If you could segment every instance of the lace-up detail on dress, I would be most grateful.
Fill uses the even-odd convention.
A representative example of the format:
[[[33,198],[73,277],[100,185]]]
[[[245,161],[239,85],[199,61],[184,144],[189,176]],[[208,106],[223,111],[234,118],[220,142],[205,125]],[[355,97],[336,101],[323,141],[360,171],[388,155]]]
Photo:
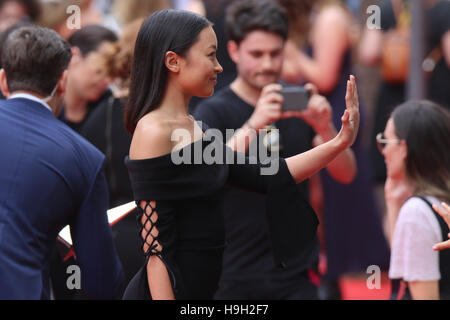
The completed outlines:
[[[158,221],[158,214],[156,210],[156,201],[150,201],[145,200],[137,202],[138,213],[137,218],[138,222],[140,225],[140,232],[142,243],[141,248],[144,253],[147,263],[151,256],[156,256],[163,262],[166,267],[168,271],[172,281],[172,285],[174,292],[177,292],[176,279],[171,267],[164,258],[162,254],[163,248],[159,241],[159,231],[156,226]]]
[[[161,256],[161,252],[162,248],[159,243],[158,238],[159,232],[156,226],[158,218],[158,215],[156,211],[156,204],[152,206],[152,201],[145,201],[145,205],[143,209],[138,203],[138,214],[137,218],[140,225],[140,232],[142,243],[141,248],[145,255],[147,259],[152,255],[156,255]]]

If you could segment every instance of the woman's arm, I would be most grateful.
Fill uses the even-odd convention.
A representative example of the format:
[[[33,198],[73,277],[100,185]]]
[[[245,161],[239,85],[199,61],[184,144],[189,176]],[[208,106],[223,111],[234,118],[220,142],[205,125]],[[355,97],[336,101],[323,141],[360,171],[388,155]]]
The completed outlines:
[[[416,281],[408,282],[408,286],[412,297],[415,300],[439,300],[439,284],[437,280],[433,281]]]
[[[171,132],[169,127],[163,125],[147,116],[140,120],[135,130],[130,148],[130,159],[145,159],[160,156],[172,151]],[[152,299],[157,300],[174,300],[174,295],[169,276],[168,271],[163,261],[157,255],[151,255],[146,266],[147,276],[148,283]],[[150,246],[154,237],[158,236],[159,232],[156,227],[151,228],[158,218],[158,213],[152,208],[156,208],[156,201],[141,201],[140,206],[147,214],[142,214],[141,221],[142,228],[141,237],[144,242],[143,250],[146,255],[149,254]],[[156,251],[161,252],[164,248],[157,242]],[[151,222],[146,218],[150,216]],[[147,233],[151,230],[150,234]]]
[[[301,118],[312,127],[317,134],[313,141],[313,146],[315,147],[331,140],[337,135],[337,131],[332,121],[332,108],[326,98],[318,94],[318,88],[312,84],[308,83],[305,86],[312,94],[307,110],[301,112],[300,118]],[[355,157],[353,151],[348,147],[327,166],[327,170],[332,178],[341,183],[351,183],[356,175],[357,167]]]
[[[309,57],[296,47],[292,42],[288,42],[286,46],[285,67],[284,66],[283,77],[289,81],[295,81],[301,78],[316,85],[321,93],[328,93],[335,87],[339,79],[343,56],[349,45],[349,25],[347,16],[344,10],[337,6],[331,6],[321,10],[313,27],[311,39],[313,52],[313,58]]]
[[[331,177],[336,181],[340,183],[347,184],[351,183],[354,179],[357,173],[357,168],[355,156],[351,148],[348,148],[339,155],[327,166],[327,170]],[[313,146],[317,146],[326,142],[330,140],[335,137],[337,133],[335,127],[330,122],[330,128],[326,132],[316,136],[314,139]]]
[[[342,152],[353,144],[356,138],[359,126],[359,106],[356,82],[354,76],[350,76],[350,80],[347,82],[346,105],[346,109],[341,119],[342,123],[341,129],[337,136],[329,141],[314,148],[308,151],[286,159],[287,167],[297,184],[308,178],[326,166],[338,156]]]
[[[363,64],[371,66],[376,66],[380,61],[382,53],[383,33],[382,31],[377,29],[371,30],[366,28],[360,43],[359,48],[359,59]]]

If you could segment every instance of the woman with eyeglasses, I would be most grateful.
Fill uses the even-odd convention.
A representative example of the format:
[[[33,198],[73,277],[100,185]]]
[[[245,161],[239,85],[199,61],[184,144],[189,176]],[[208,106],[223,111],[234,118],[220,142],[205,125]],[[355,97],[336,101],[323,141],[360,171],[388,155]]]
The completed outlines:
[[[396,280],[402,280],[406,287],[404,298],[421,299],[450,299],[450,251],[434,251],[433,246],[447,238],[449,228],[445,221],[432,207],[444,201],[450,202],[450,153],[447,149],[450,145],[450,112],[429,101],[411,101],[398,106],[393,112],[387,123],[384,133],[377,136],[378,146],[385,159],[387,170],[387,178],[385,186],[386,203],[390,220],[395,227],[393,231],[389,277]]]

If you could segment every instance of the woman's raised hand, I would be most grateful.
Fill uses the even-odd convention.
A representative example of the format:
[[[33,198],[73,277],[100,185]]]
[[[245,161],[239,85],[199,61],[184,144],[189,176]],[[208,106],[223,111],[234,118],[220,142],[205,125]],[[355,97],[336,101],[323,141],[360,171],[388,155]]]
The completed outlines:
[[[356,139],[358,132],[360,119],[359,106],[359,101],[357,87],[355,78],[352,74],[347,82],[347,89],[345,98],[346,102],[346,109],[341,119],[342,123],[341,129],[338,135],[339,138],[346,148],[352,146]]]

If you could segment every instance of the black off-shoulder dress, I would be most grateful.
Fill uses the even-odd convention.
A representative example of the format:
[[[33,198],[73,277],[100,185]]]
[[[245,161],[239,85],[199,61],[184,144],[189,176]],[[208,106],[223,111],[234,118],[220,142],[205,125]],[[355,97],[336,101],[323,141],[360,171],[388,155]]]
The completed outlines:
[[[142,215],[146,215],[145,221],[156,220],[152,226],[158,230],[157,239],[151,236],[147,222],[145,232],[147,236],[143,244],[147,243],[149,249],[145,252],[147,259],[152,255],[158,256],[164,263],[167,268],[176,299],[212,299],[217,287],[221,271],[223,250],[226,244],[224,227],[223,204],[224,188],[226,184],[267,194],[267,213],[262,213],[268,219],[269,231],[273,248],[274,264],[282,268],[297,258],[305,254],[313,245],[318,223],[317,217],[311,207],[299,193],[294,181],[283,159],[271,160],[278,163],[254,164],[242,154],[234,152],[219,141],[213,138],[209,141],[203,138],[179,150],[159,157],[141,160],[124,159],[129,171],[135,200],[138,205],[138,220],[142,230]],[[131,281],[124,294],[124,299],[152,299],[148,284],[145,264]],[[221,160],[211,164],[195,164],[194,150],[202,152],[206,150],[223,150],[212,154],[222,155]],[[273,175],[261,175],[261,168],[278,164],[279,171]],[[187,151],[192,163],[175,164],[172,156],[185,157]],[[146,210],[141,209],[139,204],[143,199],[150,208]],[[153,215],[145,212],[157,212],[157,219]],[[150,206],[152,200],[156,202],[155,208]],[[163,249],[157,248],[158,242]]]

